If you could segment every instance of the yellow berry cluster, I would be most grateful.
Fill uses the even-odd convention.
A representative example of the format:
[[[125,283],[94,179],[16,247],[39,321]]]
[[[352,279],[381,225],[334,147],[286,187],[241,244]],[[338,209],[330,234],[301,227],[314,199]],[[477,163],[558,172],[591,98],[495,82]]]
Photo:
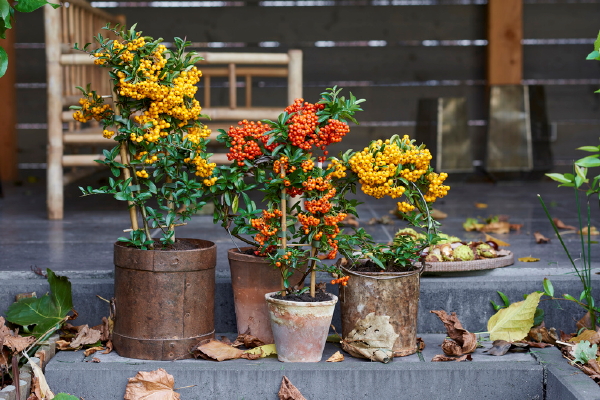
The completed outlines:
[[[200,144],[202,139],[208,138],[211,134],[211,130],[207,128],[209,127],[204,126],[202,128],[198,127],[193,127],[189,129],[188,130],[188,134],[184,136],[184,139],[188,139],[191,142],[195,144]]]
[[[407,213],[415,209],[415,206],[412,205],[406,202],[398,202],[397,205],[398,211],[405,213]]]
[[[88,93],[86,97],[79,100],[79,104],[81,105],[81,109],[74,112],[73,117],[76,121],[85,123],[92,119],[99,121],[103,119],[108,118],[113,114],[109,104],[102,104],[103,101],[101,97],[97,96],[93,93]],[[106,136],[103,131],[103,135]]]
[[[115,132],[113,131],[108,130],[104,129],[103,132],[103,137],[107,139],[111,139],[114,136]]]
[[[449,192],[451,186],[443,185],[443,183],[448,176],[448,174],[443,172],[439,174],[432,172],[425,177],[429,182],[428,190],[424,197],[427,202],[434,202],[438,198],[442,198]]]
[[[137,154],[133,157],[137,160],[141,160],[145,155],[148,155],[144,161],[145,164],[153,164],[158,161],[158,156],[155,154],[151,156],[150,155],[149,156],[147,151],[142,151]]]
[[[329,169],[333,168],[334,170],[330,174],[329,173],[327,178],[331,180],[332,177],[340,179],[346,177],[346,166],[339,160],[334,158],[331,162]]]
[[[184,161],[185,162],[192,165],[195,170],[195,175],[201,177],[207,178],[213,174],[214,169],[217,165],[214,163],[210,163],[205,159],[199,156],[194,157],[196,158],[185,158]],[[206,179],[202,182],[208,186],[212,186],[216,182],[217,178],[213,177],[214,178]]]
[[[149,176],[149,175],[145,169],[137,171],[136,170],[136,175],[141,178],[147,179]]]

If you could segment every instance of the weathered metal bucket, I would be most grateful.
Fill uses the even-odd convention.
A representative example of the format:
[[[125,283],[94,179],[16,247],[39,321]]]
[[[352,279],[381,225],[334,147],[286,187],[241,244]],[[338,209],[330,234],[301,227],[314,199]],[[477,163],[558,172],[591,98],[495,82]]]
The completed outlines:
[[[420,276],[423,267],[407,272],[356,272],[342,267],[345,274],[350,276],[346,286],[341,286],[339,294],[340,300],[343,338],[347,337],[355,326],[357,321],[365,317],[372,312],[376,315],[385,315],[390,317],[390,322],[399,336],[393,346],[393,356],[405,356],[416,353],[417,347],[416,337],[417,329],[418,304],[420,291]]]
[[[228,249],[228,256],[230,268],[238,334],[246,333],[249,329],[252,335],[257,337],[266,344],[274,343],[267,305],[265,301],[265,294],[276,291],[281,289],[281,274],[279,270],[271,266],[267,257],[259,257],[242,253],[237,249]],[[245,247],[240,249],[242,252],[251,248]]]
[[[117,242],[114,246],[115,284],[115,296],[116,312],[113,336],[114,347],[120,356],[132,358],[158,360],[173,360],[193,357],[188,350],[200,340],[214,338],[214,310],[216,245],[210,241],[195,239],[178,239],[193,243],[196,248],[187,250],[142,250],[125,246]]]
[[[269,311],[272,328],[279,361],[286,362],[317,362],[321,360],[333,314],[338,298],[332,294],[332,300],[319,302],[299,302],[282,300],[271,298],[279,292],[265,294]]]

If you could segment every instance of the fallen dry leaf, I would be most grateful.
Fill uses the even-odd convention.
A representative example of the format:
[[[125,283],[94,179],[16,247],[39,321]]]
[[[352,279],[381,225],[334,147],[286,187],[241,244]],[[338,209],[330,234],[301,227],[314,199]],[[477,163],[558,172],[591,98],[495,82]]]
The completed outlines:
[[[274,355],[277,355],[277,352],[275,344],[267,344],[244,351],[242,358],[253,359],[262,358]]]
[[[289,380],[286,376],[283,376],[281,384],[278,394],[279,400],[307,400],[301,393]]]
[[[101,336],[101,332],[95,329],[89,328],[90,327],[87,325],[82,326],[74,340],[70,343],[70,347],[76,349],[82,346],[90,344],[94,344],[100,341]]]
[[[71,342],[67,341],[68,340],[59,339],[61,340],[57,340],[56,343],[57,349],[62,351],[67,350],[72,350],[74,349],[70,347]]]
[[[417,351],[423,351],[425,349],[426,345],[424,341],[421,337],[417,337],[416,339],[417,345]]]
[[[460,357],[451,357],[443,355],[437,355],[432,358],[431,362],[440,362],[453,361],[457,362],[466,361],[472,361],[472,357],[470,354],[466,354]]]
[[[101,354],[109,354],[113,349],[113,345],[111,340],[109,340],[108,342],[107,340],[106,346],[105,344],[106,350]]]
[[[569,225],[564,224],[561,220],[557,218],[553,218],[553,221],[557,228],[560,229],[571,230],[576,231],[577,229],[576,227]]]
[[[124,397],[125,400],[180,400],[180,395],[174,391],[174,378],[163,369],[161,368],[151,372],[142,371],[138,372],[135,377],[129,378]]]
[[[35,396],[34,399],[37,400],[42,400],[42,396],[41,391],[40,382],[39,378],[35,377],[32,377],[31,392],[32,392],[31,396]],[[28,400],[30,400],[29,397]]]
[[[524,257],[518,258],[518,261],[523,262],[537,262],[541,260],[538,258],[536,258],[529,256],[528,257]]]
[[[235,359],[241,358],[244,352],[225,343],[219,341],[217,340],[209,339],[201,342],[191,350],[195,358],[201,358],[209,360],[220,361]]]
[[[564,342],[568,342],[572,339],[571,338],[575,336],[575,334],[568,334],[564,332],[561,329],[560,334],[560,341]]]
[[[587,363],[588,366],[593,369],[596,374],[600,374],[600,367],[596,359],[590,359]]]
[[[590,344],[600,344],[600,334],[596,331],[588,329],[584,329],[580,334],[575,337],[571,338],[570,341],[573,342],[578,343],[584,340],[590,342]]]
[[[265,345],[265,343],[255,336],[251,335],[249,328],[245,333],[239,334],[232,346],[237,347],[243,345],[249,349]]]
[[[523,226],[523,224],[510,224],[510,229],[511,231],[515,231],[520,232],[520,230]]]
[[[484,209],[488,208],[488,205],[485,203],[480,203],[476,202],[475,205],[476,208],[480,209]]]
[[[22,351],[28,347],[29,345],[35,341],[34,336],[24,337],[17,335],[15,336],[5,336],[0,343],[9,348],[14,352],[12,353],[17,353]]]
[[[497,244],[499,248],[500,247],[509,247],[510,245],[510,244],[494,237],[486,233],[485,236],[485,240],[483,241],[491,241]]]
[[[577,321],[576,326],[578,331],[584,328],[589,329],[592,325],[591,317],[589,312],[587,312],[581,319]]]
[[[589,230],[589,235],[593,236],[600,235],[600,231],[598,231],[596,227],[592,226],[591,226]],[[588,227],[584,227],[579,233],[583,235],[588,235]]]
[[[509,342],[504,340],[495,340],[493,343],[491,348],[483,352],[490,355],[497,356],[501,356],[507,353],[511,347],[513,345]]]
[[[542,244],[549,243],[550,241],[550,239],[546,237],[539,232],[535,232],[534,234],[534,238],[535,238],[537,244]]]
[[[549,343],[542,342],[524,341],[521,343],[525,344],[530,347],[537,348],[541,348],[552,347],[553,345]]]
[[[337,352],[327,359],[326,362],[340,362],[344,361],[344,357],[342,353],[339,351],[337,351]]]
[[[92,359],[93,364],[94,363],[100,363],[101,361],[101,360],[95,357]]]
[[[510,232],[510,224],[507,222],[499,221],[497,222],[493,222],[483,226],[479,231],[484,232],[490,232],[498,234],[506,234]]]
[[[557,343],[555,342],[559,339],[554,327],[549,329],[544,326],[538,326],[530,329],[528,336],[529,339],[534,342],[538,342],[547,343],[553,345]]]
[[[37,385],[38,385],[39,393],[37,391],[35,392],[38,397],[44,399],[50,399],[54,398],[54,395],[50,389],[48,385],[44,374],[41,368],[37,363],[32,361],[29,357],[26,352],[23,352],[24,357],[28,360],[30,365],[31,365],[34,376],[38,380]]]
[[[393,357],[393,346],[399,335],[395,332],[393,326],[389,323],[390,316],[376,316],[375,313],[371,313],[357,321],[353,330],[342,341],[342,348],[354,357],[364,358],[385,363],[389,362]]]
[[[458,347],[446,344],[446,348],[442,347],[445,353],[447,348],[447,350],[453,352],[452,354],[457,355],[471,353],[476,350],[477,344],[476,335],[463,328],[455,312],[453,312],[449,315],[443,310],[436,311],[435,309],[430,312],[438,316],[446,328],[448,336],[455,341]],[[460,350],[461,354],[456,354],[457,347]]]
[[[440,210],[436,209],[432,209],[430,213],[430,214],[433,219],[438,220],[447,218],[448,214]]]
[[[104,350],[104,347],[102,346],[95,346],[97,347],[92,347],[85,350],[84,352],[84,356],[87,357],[97,352],[97,351]]]
[[[112,332],[113,325],[112,321],[105,317],[103,317],[102,320],[102,324],[93,327],[91,328],[100,331],[101,333],[100,341],[104,342],[110,339]]]

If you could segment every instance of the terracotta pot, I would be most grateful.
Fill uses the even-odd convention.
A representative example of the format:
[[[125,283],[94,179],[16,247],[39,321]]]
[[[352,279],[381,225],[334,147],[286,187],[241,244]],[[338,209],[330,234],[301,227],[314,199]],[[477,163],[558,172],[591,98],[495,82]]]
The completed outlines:
[[[124,357],[155,360],[172,360],[192,357],[189,351],[192,346],[201,340],[214,338],[214,309],[216,246],[213,242],[195,239],[178,239],[193,243],[196,248],[188,250],[142,250],[125,246],[117,241],[114,246],[116,316],[113,334],[113,345],[118,354]]]
[[[395,342],[392,350],[395,357],[400,356],[405,356],[416,353],[417,348],[416,341],[418,306],[420,291],[420,275],[422,271],[422,267],[416,270],[407,272],[355,272],[342,267],[345,274],[351,276],[346,286],[340,286],[340,299],[342,326],[342,334],[344,338],[354,329],[356,322],[373,312],[377,315],[383,315],[390,316],[390,322],[399,336]]]
[[[281,300],[272,298],[279,292],[265,294],[279,361],[286,362],[317,362],[321,360],[333,314],[335,305],[338,297],[330,294],[332,300],[321,302],[301,302]]]

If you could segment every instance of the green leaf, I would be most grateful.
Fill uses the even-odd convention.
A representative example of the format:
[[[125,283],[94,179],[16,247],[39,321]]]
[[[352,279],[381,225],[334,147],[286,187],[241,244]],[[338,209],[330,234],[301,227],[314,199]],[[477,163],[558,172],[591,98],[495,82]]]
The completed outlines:
[[[586,58],[586,60],[594,60],[600,57],[600,53],[598,51],[594,50],[594,51],[588,54]]]
[[[551,173],[547,174],[544,174],[553,180],[562,183],[570,183],[573,181],[569,179],[565,176],[565,175],[557,173]]]
[[[79,398],[75,396],[69,394],[63,393],[59,393],[54,396],[54,399],[57,400],[79,400]]]
[[[593,156],[588,156],[583,158],[576,161],[575,164],[582,167],[595,167],[600,166],[600,159],[598,159],[598,155],[591,155]]]
[[[498,294],[501,298],[504,304],[504,307],[508,307],[510,304],[510,302],[508,298],[503,292],[497,291]]]
[[[534,323],[533,321],[534,326],[539,326],[544,321],[545,313],[543,309],[537,308],[534,315]]]
[[[526,337],[534,322],[534,315],[540,299],[543,293],[535,292],[527,296],[526,300],[512,304],[507,308],[501,309],[489,319],[487,326],[491,341],[498,340],[515,341],[520,340]]]
[[[73,307],[72,301],[71,284],[67,277],[59,276],[55,275],[52,270],[47,269],[48,281],[50,288],[50,294],[46,294],[39,298],[26,298],[12,304],[8,309],[6,313],[6,319],[13,323],[24,326],[35,325],[32,333],[38,338],[64,319]]]
[[[551,297],[555,296],[554,295],[554,290],[553,286],[551,282],[548,278],[544,278],[543,283],[544,290],[545,294]]]
[[[8,0],[0,0],[0,19],[6,20],[11,17],[10,16],[10,10],[11,8],[9,3]]]
[[[568,294],[564,294],[563,296],[566,300],[575,301],[573,302],[578,302],[577,299],[576,299],[572,296]]]
[[[0,78],[5,75],[8,65],[8,56],[5,50],[0,46]]]
[[[576,149],[579,150],[590,152],[599,152],[600,150],[599,146],[583,146]]]
[[[51,5],[55,9],[61,6],[58,4],[51,3],[45,0],[21,0],[16,3],[14,7],[16,11],[22,12],[26,12],[26,13],[34,11],[42,7],[47,4]]]
[[[596,358],[596,353],[598,348],[598,344],[591,345],[589,341],[581,340],[575,347],[573,351],[573,355],[575,358],[572,363],[576,363],[578,362],[582,364],[586,364],[591,360]]]

